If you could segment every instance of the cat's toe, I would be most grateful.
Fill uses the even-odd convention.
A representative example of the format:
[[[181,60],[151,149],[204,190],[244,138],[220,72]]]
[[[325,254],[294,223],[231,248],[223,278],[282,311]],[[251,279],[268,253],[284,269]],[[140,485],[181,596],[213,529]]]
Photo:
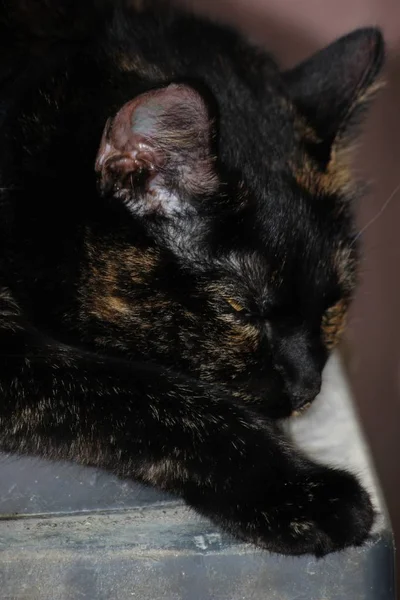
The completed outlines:
[[[374,519],[374,511],[369,496],[354,477],[348,473],[331,470],[323,470],[315,478],[308,477],[301,481],[283,486],[287,495],[281,498],[269,512],[265,513],[265,524],[260,523],[258,532],[265,536],[265,541],[258,539],[256,543],[263,545],[270,550],[285,554],[311,554],[319,557],[352,546],[359,546],[369,537]]]
[[[328,480],[315,488],[315,497],[312,503],[313,520],[316,526],[315,555],[322,556],[330,552],[340,550],[350,546],[358,546],[366,541],[371,531],[375,514],[369,495],[352,475],[346,473],[330,472]]]

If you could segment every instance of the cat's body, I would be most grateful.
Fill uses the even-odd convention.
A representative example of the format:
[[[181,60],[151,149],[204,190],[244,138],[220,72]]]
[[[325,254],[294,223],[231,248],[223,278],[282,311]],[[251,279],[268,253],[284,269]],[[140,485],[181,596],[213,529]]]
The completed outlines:
[[[321,554],[364,541],[372,524],[372,509],[367,495],[351,475],[314,464],[295,451],[283,435],[276,420],[302,408],[318,394],[324,364],[341,331],[355,283],[357,251],[349,202],[354,195],[347,162],[348,136],[372,88],[382,60],[382,41],[375,29],[355,33],[288,74],[282,75],[272,60],[230,31],[155,3],[93,2],[86,13],[77,2],[37,2],[3,3],[3,38],[1,114],[0,335],[0,448],[5,451],[63,458],[107,469],[180,495],[192,506],[242,538],[277,552]]]

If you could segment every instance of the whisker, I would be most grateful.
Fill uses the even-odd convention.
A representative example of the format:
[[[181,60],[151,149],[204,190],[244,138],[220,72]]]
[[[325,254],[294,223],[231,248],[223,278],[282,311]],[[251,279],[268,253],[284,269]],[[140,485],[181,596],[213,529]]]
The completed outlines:
[[[400,189],[400,182],[394,189],[387,199],[383,204],[380,209],[376,214],[358,233],[355,237],[353,243],[372,225],[377,219],[381,217],[381,216]]]

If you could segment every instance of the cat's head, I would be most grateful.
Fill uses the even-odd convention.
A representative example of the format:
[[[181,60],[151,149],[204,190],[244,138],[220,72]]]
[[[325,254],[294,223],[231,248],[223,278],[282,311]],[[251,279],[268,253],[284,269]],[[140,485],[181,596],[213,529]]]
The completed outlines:
[[[90,330],[99,344],[164,363],[207,380],[230,386],[243,395],[256,394],[283,416],[313,400],[320,390],[322,370],[343,329],[356,281],[357,245],[350,203],[356,193],[351,177],[350,152],[362,114],[372,95],[383,59],[383,43],[378,30],[364,29],[345,36],[289,72],[283,73],[263,94],[243,91],[220,90],[218,95],[182,81],[144,92],[122,106],[106,123],[95,166],[102,203],[111,220],[89,229],[87,239],[88,264],[84,279],[84,315],[90,314]]]

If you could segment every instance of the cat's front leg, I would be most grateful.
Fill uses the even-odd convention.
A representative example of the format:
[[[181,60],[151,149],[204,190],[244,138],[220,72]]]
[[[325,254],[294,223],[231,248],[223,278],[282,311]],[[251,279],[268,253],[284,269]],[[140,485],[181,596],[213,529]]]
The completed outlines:
[[[266,466],[262,458],[249,460],[246,473],[241,473],[237,464],[231,464],[231,472],[227,471],[214,488],[193,486],[185,495],[186,500],[200,512],[210,517],[238,537],[274,552],[292,555],[311,554],[320,557],[348,546],[359,546],[366,540],[372,527],[374,512],[368,495],[352,474],[319,466],[294,454],[291,458],[281,446],[284,442],[270,439],[269,443],[277,446],[270,453],[270,463]]]
[[[10,452],[37,455],[52,459],[65,459],[109,470],[122,477],[135,479],[181,496],[194,508],[239,537],[269,550],[289,554],[311,553],[317,556],[352,545],[362,543],[367,537],[373,521],[373,511],[368,496],[352,475],[315,465],[295,452],[275,425],[240,406],[218,389],[151,365],[117,360],[58,344],[22,322],[18,314],[12,315],[12,306],[3,312],[3,327],[0,331],[0,390],[0,449]]]

